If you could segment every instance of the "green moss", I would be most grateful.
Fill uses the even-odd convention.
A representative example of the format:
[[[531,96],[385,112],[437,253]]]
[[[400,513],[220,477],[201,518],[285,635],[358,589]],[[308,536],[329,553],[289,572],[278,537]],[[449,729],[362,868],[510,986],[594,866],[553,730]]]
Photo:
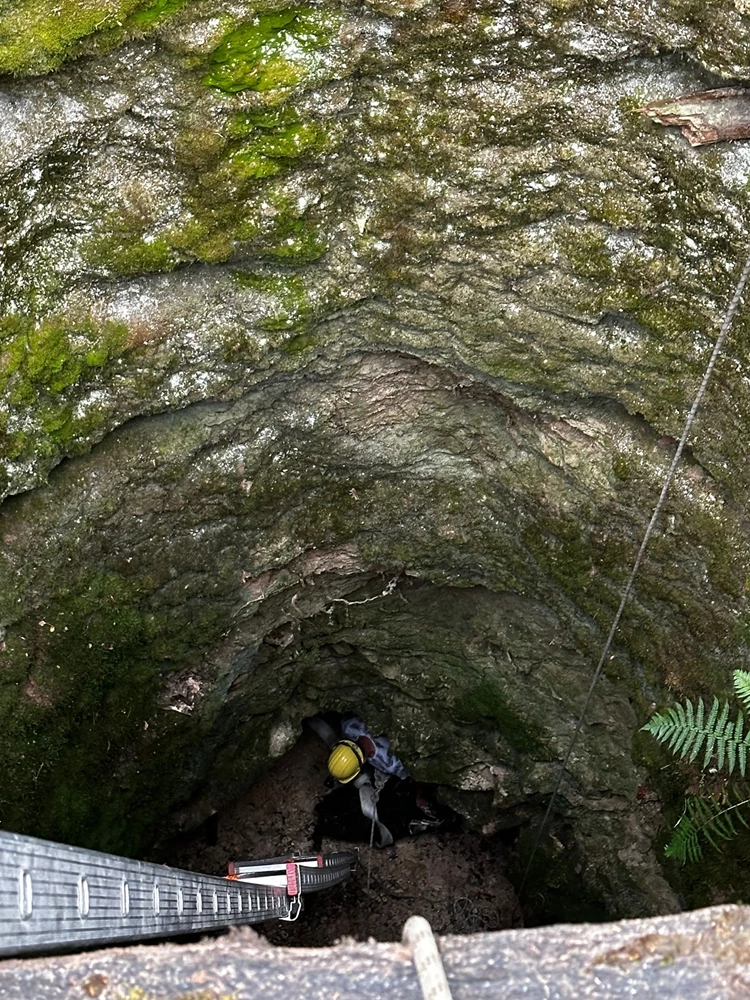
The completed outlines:
[[[260,251],[262,255],[271,259],[293,263],[310,263],[318,259],[327,250],[327,242],[314,225],[299,216],[285,220],[280,220],[274,235],[276,239],[272,241],[266,241]]]
[[[327,242],[313,223],[305,218],[292,199],[285,195],[277,197],[277,212],[270,216],[254,210],[243,216],[237,209],[242,198],[229,199],[229,191],[239,182],[258,181],[281,172],[283,160],[260,153],[242,150],[234,154],[210,175],[203,176],[201,189],[195,189],[189,203],[193,215],[182,224],[170,226],[149,242],[136,232],[126,234],[122,230],[92,238],[82,249],[90,268],[110,274],[143,274],[168,271],[183,263],[198,260],[209,263],[220,263],[230,258],[236,242],[250,242],[254,253],[259,257],[293,263],[308,263],[318,259],[326,250]],[[263,196],[273,199],[273,193],[266,191]],[[227,191],[226,200],[217,191]],[[112,224],[117,231],[120,220]]]
[[[103,52],[122,42],[128,34],[142,33],[155,27],[182,8],[189,0],[114,0],[113,4],[94,0],[17,0],[10,11],[0,12],[0,71],[22,74],[39,74],[54,70],[67,58],[75,58],[92,43]]]
[[[232,273],[234,279],[241,287],[255,291],[272,302],[272,313],[258,324],[261,329],[272,331],[290,329],[312,314],[312,303],[304,283],[299,276],[292,274],[268,274],[237,271]]]
[[[561,242],[578,278],[589,279],[589,283],[577,285],[574,295],[575,306],[593,312],[629,313],[644,327],[654,332],[660,339],[668,335],[692,333],[701,322],[696,309],[696,302],[656,295],[657,291],[670,277],[671,264],[668,258],[659,253],[618,253],[617,257],[607,242],[607,235],[599,227],[579,233],[571,230],[562,235]]]
[[[316,346],[320,343],[320,338],[316,335],[312,333],[306,333],[294,337],[282,344],[282,348],[288,355],[293,356],[302,354]]]
[[[324,69],[324,49],[340,20],[308,8],[259,13],[229,33],[211,56],[206,84],[233,94],[246,89],[264,92],[263,107],[247,107],[247,98],[227,101],[227,116],[207,123],[200,108],[186,118],[186,128],[175,139],[174,150],[182,181],[181,208],[177,220],[164,218],[159,198],[146,181],[132,183],[120,193],[120,205],[99,217],[95,231],[80,249],[87,264],[96,274],[127,275],[164,272],[193,261],[220,263],[230,258],[238,242],[252,244],[241,250],[261,257],[299,263],[316,260],[327,246],[298,207],[298,193],[293,196],[273,178],[282,178],[300,157],[319,155],[333,145],[335,130],[329,124],[305,118],[288,102],[292,83],[321,68],[323,78],[332,71]],[[144,23],[175,8],[167,0],[140,10],[134,20]]]
[[[246,242],[250,251],[258,258],[282,261],[289,264],[308,263],[318,259],[327,249],[327,241],[313,221],[298,206],[296,198],[289,193],[283,179],[266,181],[262,193],[263,203],[256,202],[252,209],[238,222],[233,220],[233,233],[236,240]],[[223,217],[224,211],[222,207],[217,213]],[[268,212],[269,204],[273,210]]]
[[[595,564],[596,558],[589,535],[590,531],[586,517],[581,513],[580,518],[539,512],[523,531],[524,541],[529,550],[549,574],[557,580],[565,592],[572,596],[576,595],[579,600],[584,600],[591,587],[591,571]]]
[[[166,236],[166,241],[184,259],[195,259],[208,263],[222,263],[230,257],[233,249],[232,232],[211,224],[210,220],[193,218],[180,227],[169,230]]]
[[[146,31],[158,24],[182,8],[190,0],[157,0],[148,6],[138,9],[129,15],[125,23],[126,28],[136,28]]]
[[[124,324],[107,323],[98,325],[89,320],[77,323],[54,317],[36,323],[25,317],[14,315],[0,319],[0,395],[13,405],[28,405],[43,396],[57,397],[72,385],[91,376],[111,359],[121,354],[126,347],[128,330]]]
[[[304,263],[317,259],[326,250],[326,243],[298,206],[297,199],[287,192],[283,177],[297,160],[304,155],[319,155],[333,143],[332,130],[320,124],[302,120],[295,109],[285,106],[264,111],[238,113],[229,120],[226,134],[228,143],[219,153],[211,167],[203,171],[191,191],[189,205],[197,224],[204,228],[207,240],[212,240],[220,245],[237,242],[250,243],[249,249],[258,256]],[[205,247],[194,240],[191,249],[204,260]],[[178,242],[173,232],[166,236],[175,246]]]
[[[211,68],[203,82],[226,93],[237,93],[244,90],[263,92],[277,91],[286,92],[302,83],[317,67],[319,52],[331,39],[338,23],[331,15],[307,7],[257,14],[250,20],[229,33],[213,53]]]
[[[286,173],[300,156],[321,153],[331,142],[330,130],[316,122],[302,121],[295,108],[287,107],[237,113],[229,119],[225,136],[197,127],[185,131],[175,146],[186,170],[198,174],[185,193],[181,220],[165,224],[156,215],[150,190],[133,186],[121,208],[105,215],[98,223],[98,232],[81,247],[88,266],[99,273],[126,275],[169,271],[183,263],[198,261],[220,264],[232,255],[236,242],[253,242],[252,250],[259,256],[305,263],[317,259],[327,247],[284,187],[261,183],[269,178]]]
[[[36,323],[26,317],[10,316],[0,321],[0,423],[5,432],[0,439],[0,456],[13,461],[28,453],[42,458],[74,453],[77,441],[86,440],[105,418],[94,405],[78,413],[71,395],[96,380],[103,369],[127,349],[128,327],[115,323],[95,324],[89,320],[77,323],[56,316]]]
[[[33,445],[34,453],[40,457],[55,457],[61,454],[74,454],[79,452],[79,442],[87,442],[94,433],[100,428],[107,416],[95,407],[88,410],[81,416],[76,415],[75,405],[57,402],[41,404],[34,415],[39,420],[40,432],[34,435],[33,440],[27,436],[24,442],[24,450]]]
[[[0,689],[0,712],[4,759],[13,760],[13,774],[5,794],[16,792],[12,815],[23,815],[28,796],[22,791],[28,782],[30,793],[50,783],[50,801],[35,809],[36,816],[25,818],[30,830],[48,829],[46,824],[58,824],[73,842],[81,842],[80,822],[86,812],[91,819],[92,808],[85,809],[82,798],[87,783],[86,796],[101,779],[100,769],[115,758],[111,748],[121,746],[122,714],[115,700],[104,704],[117,680],[135,674],[138,682],[127,697],[142,712],[155,690],[137,668],[137,649],[142,633],[133,605],[138,589],[117,574],[97,574],[81,585],[80,593],[56,603],[53,617],[30,616],[8,630],[7,643],[10,668]]]
[[[283,109],[283,113],[245,113],[238,116],[230,126],[230,134],[244,139],[229,152],[229,161],[239,177],[244,179],[268,177],[280,172],[295,159],[306,153],[315,153],[323,151],[327,145],[328,131],[321,126],[311,122],[302,122],[291,109]]]
[[[612,470],[616,478],[621,481],[626,482],[630,480],[634,474],[634,464],[631,456],[626,453],[620,452],[616,452],[612,458]]]
[[[112,216],[103,223],[110,231],[91,239],[83,248],[83,254],[89,266],[99,271],[121,275],[146,274],[171,271],[180,264],[197,260],[209,263],[224,262],[231,254],[233,248],[232,233],[218,219],[189,217],[182,225],[174,225],[165,229],[155,237],[147,238],[137,229],[129,232],[122,227],[128,223],[125,216]]]
[[[144,274],[172,270],[178,261],[173,248],[163,235],[147,241],[141,234],[118,231],[115,225],[115,231],[103,236],[93,238],[83,249],[85,260],[92,266],[123,275]]]
[[[17,0],[9,8],[4,7],[0,19],[0,72],[27,74],[45,73],[60,65],[76,41],[94,32],[120,24],[143,5],[143,0],[116,0],[105,3],[94,0]]]
[[[227,145],[227,135],[208,124],[193,124],[174,135],[174,149],[180,166],[187,172],[199,171],[210,169],[215,164]]]

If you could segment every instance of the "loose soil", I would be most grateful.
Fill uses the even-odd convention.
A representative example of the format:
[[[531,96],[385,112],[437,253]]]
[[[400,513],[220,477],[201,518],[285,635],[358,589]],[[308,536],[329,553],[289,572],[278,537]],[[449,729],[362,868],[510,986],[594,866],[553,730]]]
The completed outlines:
[[[296,923],[272,921],[257,928],[275,945],[323,947],[345,936],[360,940],[399,941],[405,920],[414,913],[425,916],[437,934],[462,934],[519,927],[519,907],[515,892],[503,873],[509,849],[499,837],[489,838],[466,831],[426,833],[396,841],[392,847],[380,850],[328,838],[322,841],[323,852],[359,849],[360,863],[348,883],[306,897],[304,913]],[[224,875],[229,861],[251,860],[313,850],[314,808],[325,794],[327,748],[315,735],[306,732],[292,749],[280,758],[248,794],[218,814],[209,845],[205,829],[184,837],[171,847],[169,863],[185,869]]]

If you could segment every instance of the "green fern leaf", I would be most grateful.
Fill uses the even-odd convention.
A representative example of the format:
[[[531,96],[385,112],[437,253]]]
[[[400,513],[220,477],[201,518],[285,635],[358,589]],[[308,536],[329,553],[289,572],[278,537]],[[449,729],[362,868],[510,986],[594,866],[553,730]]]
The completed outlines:
[[[733,681],[736,694],[738,698],[743,705],[746,711],[750,712],[750,672],[739,670],[733,670]]]
[[[713,753],[716,740],[715,730],[715,726],[720,704],[718,698],[714,696],[712,708],[705,727],[707,732],[706,749],[702,766],[704,771],[707,767]]]
[[[687,701],[685,705],[687,733],[685,738],[682,742],[680,751],[682,756],[686,757],[690,754],[694,744],[700,739],[700,733],[696,721],[696,714],[691,701]]]
[[[735,725],[735,732],[734,736],[738,757],[738,761],[740,756],[740,747],[746,746],[745,739],[745,735],[743,731],[744,721],[744,715],[740,710]]]
[[[717,814],[715,821],[715,827],[717,835],[723,839],[729,840],[737,836],[738,832],[735,826],[732,814],[724,812]]]
[[[701,748],[702,740],[699,733],[704,732],[704,706],[703,699],[699,698],[698,707],[695,719],[696,735],[692,742],[690,753],[688,759],[690,762],[694,761]]]
[[[669,842],[665,848],[665,855],[681,862],[689,861],[693,862],[701,860],[702,856],[701,838],[705,838],[716,850],[720,850],[719,840],[728,841],[738,836],[739,832],[735,820],[739,820],[745,828],[750,828],[743,814],[739,810],[750,804],[750,799],[741,797],[735,792],[730,792],[729,805],[720,803],[714,796],[706,799],[690,795],[686,800],[683,813],[676,825]]]
[[[693,706],[692,702],[688,700],[685,705],[685,711],[686,723],[688,727],[692,730],[695,726],[695,715]]]
[[[685,710],[681,704],[677,703],[667,714],[670,716],[673,723],[673,727],[668,745],[668,749],[676,755],[680,755],[680,746],[685,737],[687,722]]]
[[[719,770],[723,769],[726,751],[727,741],[726,727],[729,708],[729,703],[725,702],[722,711],[716,724],[717,744],[716,748],[717,758],[717,766]]]
[[[675,826],[669,842],[665,847],[665,855],[669,858],[674,858],[682,863],[689,861],[693,862],[701,859],[702,852],[695,823],[693,817],[693,811],[690,806],[690,800],[686,800],[683,813]]]
[[[718,697],[714,696],[712,708],[709,718],[707,721],[707,729],[713,729],[717,718],[720,704]]]
[[[739,724],[739,719],[736,726],[730,721],[727,727],[727,757],[729,774],[732,774],[736,765],[736,752],[737,748],[736,729]]]
[[[705,771],[715,753],[718,769],[728,768],[729,773],[733,773],[739,761],[740,771],[744,775],[747,763],[747,748],[750,744],[750,730],[744,735],[744,717],[741,711],[735,721],[729,718],[730,704],[726,701],[721,705],[715,696],[709,716],[705,720],[705,707],[701,698],[696,708],[689,699],[683,704],[678,703],[664,712],[655,714],[641,729],[649,732],[678,758],[693,761],[705,746],[702,766]]]

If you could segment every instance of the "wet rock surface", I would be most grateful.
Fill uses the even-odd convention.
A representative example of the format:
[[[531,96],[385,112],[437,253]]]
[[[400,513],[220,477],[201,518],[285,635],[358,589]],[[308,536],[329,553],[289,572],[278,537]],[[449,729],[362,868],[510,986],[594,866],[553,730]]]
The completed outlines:
[[[540,817],[744,252],[750,160],[741,143],[700,152],[635,112],[645,102],[709,88],[742,75],[750,23],[736,5],[668,2],[486,4],[460,1],[295,8],[212,2],[120,6],[101,20],[71,20],[65,3],[54,38],[44,3],[26,23],[25,49],[0,7],[1,94],[0,318],[0,529],[0,725],[5,773],[0,783],[0,820],[7,828],[120,852],[140,852],[241,796],[298,737],[300,719],[322,709],[356,712],[390,737],[414,778],[440,785],[444,799],[487,836]],[[740,319],[717,374],[572,760],[538,876],[548,893],[579,887],[612,914],[660,913],[678,906],[651,845],[687,778],[667,771],[637,731],[652,706],[676,694],[722,693],[747,657],[747,319]],[[706,888],[682,887],[704,902]]]

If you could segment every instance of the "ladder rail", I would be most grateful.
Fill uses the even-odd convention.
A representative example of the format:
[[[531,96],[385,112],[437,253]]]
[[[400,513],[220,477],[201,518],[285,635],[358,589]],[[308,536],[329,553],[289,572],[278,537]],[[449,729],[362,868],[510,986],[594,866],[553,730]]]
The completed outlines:
[[[229,866],[229,877],[244,883],[259,885],[287,885],[288,867],[291,863],[297,867],[295,875],[300,893],[305,894],[319,891],[344,881],[350,876],[356,865],[358,857],[355,852],[337,852],[328,854],[297,854],[254,861],[231,862]]]
[[[301,902],[290,895],[286,886],[206,875],[0,831],[0,956],[81,947],[207,931],[233,925],[258,923],[270,919],[289,919]],[[342,881],[351,874],[354,855],[347,855],[332,866],[325,863],[315,870],[322,873],[310,883],[310,889],[323,888],[320,879],[326,875],[325,885]],[[300,891],[307,891],[302,876]]]

